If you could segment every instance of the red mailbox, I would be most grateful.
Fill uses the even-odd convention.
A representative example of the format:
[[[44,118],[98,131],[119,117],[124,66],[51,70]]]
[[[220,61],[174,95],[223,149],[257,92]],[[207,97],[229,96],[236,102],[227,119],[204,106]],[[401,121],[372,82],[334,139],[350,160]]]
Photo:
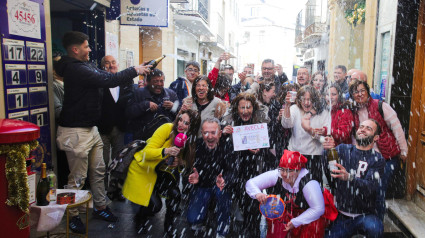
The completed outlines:
[[[9,237],[30,237],[29,217],[29,213],[25,213],[17,205],[10,206],[6,204],[7,199],[9,198],[8,181],[6,177],[6,172],[5,170],[6,162],[9,158],[4,152],[7,148],[12,147],[17,144],[30,142],[40,137],[40,128],[34,124],[28,122],[10,119],[0,119],[0,146],[3,151],[0,151],[0,215],[1,233],[5,234]],[[29,154],[24,156],[28,158]]]

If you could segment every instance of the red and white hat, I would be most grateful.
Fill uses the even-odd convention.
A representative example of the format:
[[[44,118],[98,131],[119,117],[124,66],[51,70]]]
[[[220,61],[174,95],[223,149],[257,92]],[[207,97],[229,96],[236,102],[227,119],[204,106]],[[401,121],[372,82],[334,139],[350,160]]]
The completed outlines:
[[[279,167],[292,169],[299,170],[302,168],[305,168],[305,164],[307,163],[307,158],[305,157],[297,151],[293,151],[285,150],[283,155],[280,160]]]

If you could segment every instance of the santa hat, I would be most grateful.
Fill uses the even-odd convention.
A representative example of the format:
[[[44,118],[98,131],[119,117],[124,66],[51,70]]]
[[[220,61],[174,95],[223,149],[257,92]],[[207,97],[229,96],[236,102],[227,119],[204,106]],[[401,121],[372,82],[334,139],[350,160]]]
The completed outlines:
[[[307,163],[307,158],[306,158],[301,154],[297,151],[291,151],[285,150],[283,155],[280,160],[279,167],[292,169],[299,170],[302,168],[304,168],[306,163]]]

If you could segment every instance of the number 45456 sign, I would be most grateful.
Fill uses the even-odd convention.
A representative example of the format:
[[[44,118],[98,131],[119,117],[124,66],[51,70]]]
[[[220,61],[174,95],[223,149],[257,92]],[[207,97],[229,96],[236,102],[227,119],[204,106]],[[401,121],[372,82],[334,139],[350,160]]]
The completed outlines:
[[[7,0],[9,34],[17,35],[21,36],[34,38],[37,39],[41,39],[40,13],[40,7],[39,3],[28,1],[30,0]]]

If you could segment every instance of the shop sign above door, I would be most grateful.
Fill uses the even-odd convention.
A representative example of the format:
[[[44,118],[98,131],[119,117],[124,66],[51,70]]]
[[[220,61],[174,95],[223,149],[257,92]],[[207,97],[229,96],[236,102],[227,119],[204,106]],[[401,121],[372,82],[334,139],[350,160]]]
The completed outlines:
[[[168,27],[168,0],[122,0],[120,5],[121,11],[120,19],[122,25],[152,26],[155,27]]]

